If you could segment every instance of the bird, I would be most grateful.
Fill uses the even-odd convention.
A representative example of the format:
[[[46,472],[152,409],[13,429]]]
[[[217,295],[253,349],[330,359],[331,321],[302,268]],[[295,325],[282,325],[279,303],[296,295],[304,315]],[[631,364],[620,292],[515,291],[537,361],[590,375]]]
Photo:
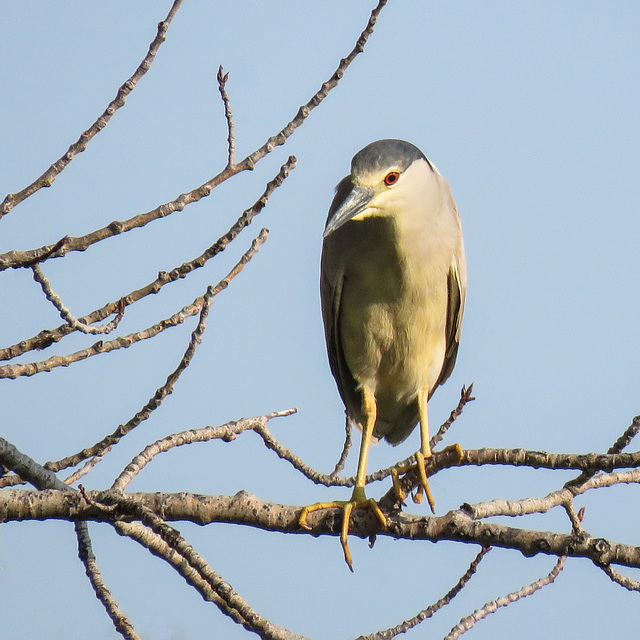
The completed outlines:
[[[353,508],[371,508],[384,529],[388,523],[376,501],[365,496],[366,469],[370,443],[383,439],[394,446],[406,440],[419,423],[421,445],[415,456],[420,479],[415,501],[421,501],[423,491],[434,514],[435,504],[428,482],[424,461],[432,456],[429,440],[428,402],[437,387],[449,378],[456,362],[467,287],[466,263],[460,218],[448,183],[417,146],[403,140],[385,139],[370,143],[353,156],[350,173],[338,183],[323,233],[320,287],[322,312],[329,363],[348,417],[362,433],[355,485],[349,501],[321,502],[302,508],[298,524],[308,530],[307,515],[321,508],[339,507],[344,511],[340,538],[346,563],[353,572],[353,561],[348,545],[349,520]],[[404,499],[396,471],[392,479],[399,499]],[[462,458],[461,446],[455,445],[458,457]]]

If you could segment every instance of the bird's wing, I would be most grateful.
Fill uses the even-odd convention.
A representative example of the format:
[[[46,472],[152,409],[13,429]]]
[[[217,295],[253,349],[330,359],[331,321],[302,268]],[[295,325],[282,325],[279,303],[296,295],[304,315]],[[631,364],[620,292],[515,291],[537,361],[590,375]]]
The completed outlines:
[[[344,272],[327,274],[323,269],[320,290],[326,342],[329,362],[332,373],[336,381],[339,392],[349,415],[359,422],[361,409],[357,387],[357,383],[350,372],[345,358],[341,340],[340,321],[340,308],[344,283]]]
[[[445,331],[446,341],[445,355],[442,369],[438,380],[431,393],[448,379],[452,372],[456,361],[460,337],[461,326],[466,294],[466,285],[457,260],[455,256],[448,273],[447,284],[447,310]]]
[[[323,242],[320,289],[322,310],[329,363],[341,397],[350,416],[358,422],[361,409],[357,385],[347,365],[341,341],[340,320],[341,304],[345,277],[343,264],[340,258],[344,249],[335,234],[331,234]],[[336,188],[336,192],[328,213],[327,224],[343,202],[348,196],[353,186],[351,176],[347,176],[340,181]],[[329,253],[331,258],[325,259]]]

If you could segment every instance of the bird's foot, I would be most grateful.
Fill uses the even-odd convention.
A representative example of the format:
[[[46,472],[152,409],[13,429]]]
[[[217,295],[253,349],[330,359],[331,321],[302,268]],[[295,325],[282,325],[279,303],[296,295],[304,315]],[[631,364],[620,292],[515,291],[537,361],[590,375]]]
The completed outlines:
[[[415,493],[412,497],[413,501],[419,505],[422,501],[425,494],[432,513],[435,513],[435,500],[429,486],[428,477],[426,471],[425,461],[432,456],[431,452],[425,453],[419,451],[415,453],[416,464],[397,468],[392,470],[392,480],[395,493],[398,500],[404,504],[406,495],[401,485],[399,476],[404,474],[413,469],[417,468],[419,476],[419,481],[417,489]],[[444,448],[441,453],[454,453],[459,463],[463,458],[463,451],[460,445],[457,443]]]
[[[364,508],[371,508],[384,529],[387,525],[387,519],[375,500],[366,498],[364,490],[360,488],[355,488],[350,501],[342,501],[320,502],[307,506],[302,509],[298,519],[298,523],[300,527],[307,530],[311,529],[307,522],[307,518],[308,514],[321,509],[339,508],[343,510],[343,520],[341,530],[340,539],[345,561],[353,573],[353,562],[350,550],[348,544],[348,539],[350,516],[353,509]]]

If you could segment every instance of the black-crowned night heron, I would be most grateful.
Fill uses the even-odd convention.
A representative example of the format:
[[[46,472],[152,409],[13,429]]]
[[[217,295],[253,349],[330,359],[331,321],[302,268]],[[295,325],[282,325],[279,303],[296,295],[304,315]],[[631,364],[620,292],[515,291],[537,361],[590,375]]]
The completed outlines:
[[[436,388],[449,378],[456,360],[466,291],[466,267],[460,219],[447,182],[417,147],[405,141],[388,139],[371,143],[353,157],[350,174],[338,184],[324,231],[321,274],[321,298],[326,341],[331,370],[350,419],[362,430],[362,438],[355,486],[350,501],[319,503],[304,508],[298,522],[306,528],[307,514],[318,509],[339,506],[344,509],[341,540],[348,567],[353,568],[347,540],[352,508],[371,507],[384,527],[387,520],[375,501],[365,497],[366,467],[370,443],[384,437],[393,446],[405,440],[420,422],[421,446],[415,457],[420,477],[417,499],[426,493],[431,509],[435,509],[425,470],[425,459],[430,457],[427,403]],[[402,493],[396,474],[393,481],[398,494]]]

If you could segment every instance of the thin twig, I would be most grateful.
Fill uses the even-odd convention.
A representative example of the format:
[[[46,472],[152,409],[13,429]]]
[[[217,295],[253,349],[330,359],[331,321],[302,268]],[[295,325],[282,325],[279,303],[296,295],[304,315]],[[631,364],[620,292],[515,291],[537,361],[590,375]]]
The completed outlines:
[[[118,491],[124,491],[133,478],[155,457],[161,453],[164,453],[175,447],[218,439],[229,441],[233,440],[241,433],[247,430],[255,430],[265,425],[273,418],[287,416],[297,412],[295,408],[282,411],[273,412],[264,416],[249,418],[245,418],[227,423],[218,427],[207,427],[200,429],[193,429],[174,434],[158,440],[152,444],[145,447],[143,451],[136,455],[113,483],[112,489]]]
[[[0,206],[0,218],[7,214],[18,204],[42,188],[51,186],[56,178],[77,155],[85,150],[90,140],[105,127],[117,110],[124,105],[128,95],[134,88],[142,76],[149,70],[159,48],[165,40],[168,28],[183,1],[175,0],[169,12],[164,20],[158,24],[157,35],[151,43],[147,53],[131,77],[126,80],[119,88],[115,97],[96,121],[87,130],[83,132],[75,143],[71,144],[66,153],[55,162],[37,179],[19,192],[7,195]]]
[[[104,456],[111,450],[111,447],[107,447],[101,455],[97,455],[88,459],[83,466],[70,475],[64,480],[65,484],[70,485],[74,483],[81,478],[91,471],[92,468],[102,460]]]
[[[227,167],[232,167],[235,162],[235,129],[229,96],[226,90],[226,84],[230,73],[223,73],[223,67],[219,66],[217,77],[219,91],[223,102],[228,131],[228,160]]]
[[[456,408],[451,413],[449,417],[440,427],[438,431],[430,440],[430,446],[433,450],[437,444],[442,440],[445,434],[454,422],[462,413],[466,405],[470,402],[474,401],[476,398],[471,395],[473,390],[473,383],[471,383],[468,388],[464,386],[462,388],[459,402]]]
[[[50,371],[61,366],[67,367],[71,364],[99,354],[123,348],[127,348],[140,341],[152,338],[169,328],[176,327],[190,317],[200,312],[204,303],[204,296],[199,296],[194,301],[171,316],[143,330],[126,335],[106,342],[100,341],[89,347],[67,355],[55,356],[43,361],[14,365],[8,365],[0,366],[0,378],[9,378],[13,379],[22,376],[31,376],[41,372]],[[230,282],[244,267],[267,239],[268,229],[262,229],[259,235],[252,243],[251,247],[227,276],[215,286],[215,295],[227,287]]]
[[[347,412],[345,410],[345,439],[342,451],[333,471],[329,475],[329,479],[333,480],[339,477],[345,466],[349,451],[352,445],[352,435],[353,427]]]
[[[204,266],[209,260],[225,250],[229,243],[233,241],[243,229],[250,225],[254,217],[263,210],[275,189],[282,185],[296,164],[296,158],[291,155],[272,181],[268,182],[262,195],[249,209],[245,210],[228,231],[199,256],[167,272],[161,271],[156,279],[150,283],[129,293],[115,302],[111,302],[79,319],[85,325],[100,321],[112,314],[117,312],[121,305],[125,307],[137,302],[149,295],[158,293],[164,285],[186,277],[193,271]],[[42,350],[59,341],[75,329],[68,324],[64,324],[55,329],[42,331],[36,336],[0,350],[0,361],[9,360],[32,350]]]
[[[564,566],[566,558],[565,556],[559,558],[554,567],[548,575],[528,585],[524,586],[519,590],[486,603],[484,606],[463,619],[454,627],[451,630],[444,640],[457,640],[461,635],[475,626],[475,624],[497,610],[532,594],[544,587],[554,582]]]
[[[356,640],[390,640],[402,633],[405,633],[427,619],[432,617],[438,610],[450,603],[453,599],[464,587],[476,572],[479,564],[484,557],[491,549],[490,547],[483,547],[472,562],[465,573],[456,584],[449,590],[445,596],[432,605],[428,606],[413,617],[399,624],[394,627],[365,636],[361,636]]]
[[[597,565],[610,579],[626,589],[630,591],[635,591],[640,592],[640,582],[622,574],[609,565]]]
[[[81,321],[66,307],[58,294],[53,289],[49,280],[44,274],[39,264],[34,264],[32,268],[34,280],[39,283],[45,296],[53,305],[58,311],[60,315],[68,324],[72,329],[77,330],[83,333],[95,335],[100,334],[109,334],[117,327],[124,314],[124,306],[120,300],[119,302],[116,316],[108,323],[104,325],[88,325]]]
[[[120,610],[117,603],[104,583],[93,552],[86,522],[75,522],[74,525],[78,543],[78,556],[84,565],[86,574],[94,590],[96,596],[102,604],[113,623],[116,630],[127,640],[141,640],[140,636],[136,633],[132,624],[129,620]]]

